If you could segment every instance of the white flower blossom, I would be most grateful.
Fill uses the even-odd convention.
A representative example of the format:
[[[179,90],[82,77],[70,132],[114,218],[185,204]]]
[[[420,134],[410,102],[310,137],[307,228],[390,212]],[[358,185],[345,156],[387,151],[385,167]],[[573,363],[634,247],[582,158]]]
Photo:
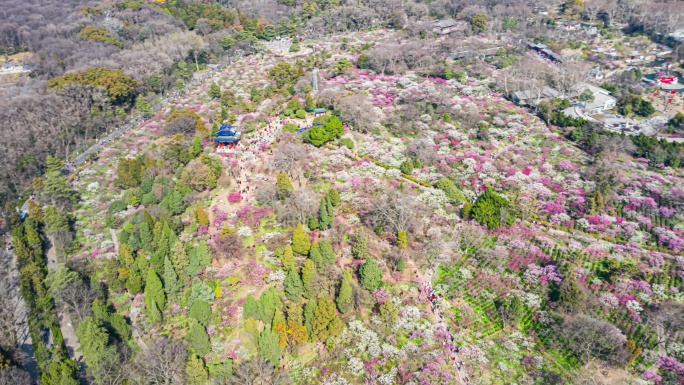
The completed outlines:
[[[250,237],[252,234],[252,230],[251,228],[246,226],[242,226],[237,230],[237,234],[242,237],[245,238]]]

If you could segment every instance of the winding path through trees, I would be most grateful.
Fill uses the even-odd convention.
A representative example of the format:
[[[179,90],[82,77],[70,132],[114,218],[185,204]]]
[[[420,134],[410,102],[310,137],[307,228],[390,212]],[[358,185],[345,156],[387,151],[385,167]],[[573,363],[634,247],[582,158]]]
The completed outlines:
[[[80,346],[69,312],[62,306],[58,303],[55,303],[60,326],[65,346],[66,345],[69,358],[73,359],[79,363],[79,371],[84,378],[84,369],[81,360],[83,355],[80,351]],[[46,251],[48,270],[55,270],[58,266],[58,261],[53,241],[51,237],[48,237],[50,243],[49,247]]]

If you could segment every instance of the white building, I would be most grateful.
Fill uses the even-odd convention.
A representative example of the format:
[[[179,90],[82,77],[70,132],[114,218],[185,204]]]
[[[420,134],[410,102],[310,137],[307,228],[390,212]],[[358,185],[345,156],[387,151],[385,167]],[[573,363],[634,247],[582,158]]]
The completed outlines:
[[[580,106],[585,113],[590,114],[600,113],[615,108],[617,100],[611,96],[608,90],[585,83],[581,83],[574,87],[573,91],[570,96],[574,99],[577,99]],[[591,92],[594,97],[592,101],[580,101],[579,96],[587,91],[587,90]]]

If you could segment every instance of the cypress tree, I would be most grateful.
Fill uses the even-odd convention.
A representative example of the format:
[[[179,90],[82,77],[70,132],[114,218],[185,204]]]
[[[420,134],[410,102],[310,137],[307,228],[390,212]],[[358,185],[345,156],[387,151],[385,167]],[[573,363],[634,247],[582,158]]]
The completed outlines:
[[[336,256],[334,252],[331,244],[328,240],[324,239],[322,240],[321,240],[319,245],[321,256],[322,254],[323,262],[326,264],[334,264],[336,260]]]
[[[164,261],[164,271],[163,275],[164,285],[164,290],[167,296],[173,296],[177,290],[178,282],[178,277],[173,267],[173,266],[168,257],[166,257]]]
[[[212,82],[209,87],[208,93],[211,98],[214,99],[219,99],[221,96],[221,90],[219,85],[214,82]]]
[[[153,301],[147,303],[148,309],[148,315],[150,319],[150,321],[154,323],[157,322],[161,322],[162,318],[162,314],[160,308],[156,305],[157,304]]]
[[[151,112],[152,106],[142,94],[139,94],[136,99],[135,103],[135,107],[147,117],[149,117]]]
[[[512,316],[513,322],[516,326],[521,322],[524,316],[525,312],[524,306],[522,302],[518,296],[514,295],[511,299],[510,304],[510,311]]]
[[[206,266],[210,265],[212,257],[212,256],[207,245],[205,241],[200,241],[197,248],[197,257],[199,260],[201,265]]]
[[[280,309],[276,309],[272,323],[273,327],[279,323],[284,322],[285,320],[282,312]]]
[[[571,279],[567,279],[562,281],[559,290],[559,296],[560,302],[565,304],[571,307],[575,307],[582,302],[582,294],[577,286],[576,282]]]
[[[296,228],[293,234],[292,239],[292,250],[296,253],[302,255],[307,255],[310,249],[310,244],[309,240],[308,235],[303,228],[302,224],[300,222]]]
[[[131,268],[135,262],[133,256],[133,252],[131,248],[128,244],[124,243],[120,245],[118,259],[121,264],[127,268]]]
[[[44,210],[45,232],[47,234],[52,235],[56,233],[61,232],[69,231],[69,221],[66,215],[65,215],[54,206],[49,206]]]
[[[284,251],[281,260],[286,271],[289,270],[293,269],[295,266],[295,259],[292,247],[288,244],[284,247]]]
[[[359,267],[359,274],[361,278],[361,283],[364,288],[370,291],[377,289],[382,283],[382,272],[374,258],[367,258],[364,264]]]
[[[603,210],[604,204],[604,200],[603,196],[600,191],[596,191],[596,192],[594,195],[594,200],[598,209],[601,210]]]
[[[331,227],[334,223],[335,215],[332,203],[331,203],[330,199],[326,198],[326,208],[328,215],[329,222],[328,223],[328,227]]]
[[[259,300],[259,312],[261,320],[266,324],[271,325],[274,318],[276,310],[281,308],[282,304],[274,288],[272,287],[262,294]]]
[[[386,301],[380,305],[379,310],[379,314],[380,318],[383,322],[388,328],[395,324],[398,319],[398,310],[394,304],[390,301]]]
[[[140,253],[136,259],[135,264],[140,274],[140,276],[143,282],[143,284],[146,284],[147,280],[148,273],[149,267],[149,262],[145,256],[141,254]]]
[[[203,300],[198,300],[194,301],[188,313],[190,317],[195,318],[198,322],[204,326],[208,326],[211,319],[212,313],[210,304]]]
[[[330,188],[327,193],[327,197],[333,207],[337,207],[340,203],[341,202],[339,192],[338,190],[334,188]]]
[[[28,208],[29,216],[37,221],[37,222],[42,224],[44,221],[44,215],[43,211],[39,205],[32,200],[28,200]]]
[[[165,298],[163,286],[161,281],[154,269],[150,268],[147,275],[145,291],[146,302],[153,322],[160,321],[161,319],[161,311],[164,308]]]
[[[509,202],[503,197],[494,192],[493,189],[488,187],[482,195],[480,195],[471,209],[470,216],[481,224],[485,225],[490,229],[495,229],[503,225],[508,225],[513,221],[513,217],[509,218],[506,223],[501,223],[501,209],[509,207]]]
[[[311,280],[316,274],[315,262],[311,259],[307,259],[304,263],[301,270],[302,281],[304,288],[308,293],[309,290],[309,284]]]
[[[286,307],[286,314],[288,322],[294,322],[300,325],[304,324],[304,320],[303,311],[301,304],[296,302],[289,302]]]
[[[346,313],[353,308],[353,299],[351,281],[352,278],[349,270],[345,270],[343,276],[341,284],[338,295],[336,301],[337,307],[342,314]]]
[[[328,212],[326,202],[324,198],[320,198],[319,213],[319,228],[324,229],[330,227],[332,221]]]
[[[126,279],[126,288],[130,293],[134,295],[138,294],[142,292],[144,283],[143,282],[142,276],[136,265],[129,270],[128,275]]]
[[[323,263],[323,258],[318,247],[314,248],[312,248],[309,253],[309,258],[314,264],[316,268],[321,268],[321,267]]]
[[[45,179],[42,190],[43,196],[53,201],[62,198],[68,199],[70,201],[73,199],[73,194],[66,178],[61,172],[61,167],[60,170],[48,172]]]
[[[288,299],[292,301],[298,301],[302,293],[303,289],[303,284],[299,275],[295,268],[291,268],[293,269],[289,269],[288,273],[284,281],[285,290],[285,294]]]
[[[153,234],[147,222],[140,223],[139,232],[140,242],[143,250],[147,252],[152,252],[153,248],[154,239]]]
[[[314,313],[311,325],[311,339],[319,341],[324,341],[330,337],[337,337],[341,333],[343,326],[337,314],[335,305],[331,300],[326,297],[323,297],[318,300]]]
[[[351,252],[355,259],[366,259],[369,257],[368,250],[368,237],[362,228],[354,237],[354,241]]]
[[[463,194],[455,185],[451,179],[444,177],[439,180],[435,185],[438,189],[442,190],[452,203],[457,204],[466,200]]]
[[[195,212],[197,223],[201,226],[205,226],[209,225],[209,219],[208,215],[202,206],[198,203],[195,208]]]
[[[315,310],[317,306],[317,300],[310,300],[305,305],[303,314],[304,318],[304,325],[307,329],[307,333],[311,337],[312,329],[312,324]]]
[[[154,228],[155,222],[155,220],[153,216],[145,209],[144,208],[142,215],[142,220],[141,224],[146,222],[148,226],[148,230],[150,230]],[[151,188],[153,186],[150,186],[150,190]]]
[[[277,174],[277,180],[276,182],[278,199],[283,199],[290,195],[294,188],[288,176],[285,172],[281,172]]]
[[[87,366],[87,373],[93,376],[98,384],[103,380],[101,368],[118,355],[115,347],[109,344],[110,337],[108,332],[101,322],[90,317],[86,317],[79,325],[76,331],[79,340],[80,350],[83,354],[83,359]]]
[[[185,371],[186,375],[186,383],[189,385],[205,385],[209,383],[209,375],[203,360],[195,354],[190,354],[186,363]]]
[[[204,327],[196,321],[191,323],[191,324],[186,335],[186,339],[188,343],[188,347],[192,349],[197,355],[202,356],[206,355],[211,351],[209,338]]]
[[[164,225],[161,221],[157,221],[152,228],[153,237],[154,241],[153,242],[153,246],[155,249],[157,248],[163,233],[163,229]]]
[[[406,249],[408,245],[407,233],[406,230],[398,230],[397,239],[397,247],[401,249]]]
[[[266,329],[260,333],[258,341],[258,354],[262,357],[266,359],[274,366],[278,364],[280,360],[280,356],[282,351],[279,343],[280,339],[277,333],[270,329]]]
[[[92,304],[91,308],[93,313],[94,318],[100,321],[107,321],[109,317],[109,314],[106,306],[105,306],[100,299],[95,299]]]
[[[188,275],[187,271],[189,264],[189,260],[188,256],[185,251],[184,244],[180,241],[176,241],[173,245],[171,254],[173,259],[173,266],[176,273],[181,281],[185,281]]]
[[[255,299],[252,294],[248,294],[243,304],[243,318],[249,318],[260,319],[259,308],[259,303]]]
[[[170,252],[170,233],[165,229],[169,226],[164,223],[163,229],[160,234],[156,243],[156,249],[150,260],[151,264],[156,267],[162,267],[165,259],[169,256]]]

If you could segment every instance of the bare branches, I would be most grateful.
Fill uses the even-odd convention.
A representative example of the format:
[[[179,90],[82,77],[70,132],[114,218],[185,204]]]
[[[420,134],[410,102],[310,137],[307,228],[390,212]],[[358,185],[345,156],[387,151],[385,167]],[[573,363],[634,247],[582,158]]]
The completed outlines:
[[[367,214],[366,219],[371,227],[382,226],[385,230],[390,231],[396,234],[400,230],[404,230],[413,232],[419,227],[417,219],[422,207],[413,198],[394,193],[389,193],[377,199],[371,211]]]
[[[96,293],[86,284],[79,278],[78,278],[63,287],[57,294],[58,300],[62,304],[72,313],[81,321],[91,314],[92,310],[91,309],[92,303],[97,297]]]
[[[137,384],[144,385],[160,385],[183,384],[185,376],[185,363],[187,355],[186,348],[183,344],[177,341],[163,338],[150,345],[148,349],[137,354],[132,364],[133,376],[132,380]]]
[[[316,216],[318,212],[319,202],[318,197],[311,190],[302,189],[295,191],[283,201],[275,204],[278,221],[284,224],[292,225],[298,223],[304,223],[308,218]]]
[[[274,151],[274,158],[273,164],[276,170],[290,172],[298,162],[306,157],[306,152],[304,148],[300,143],[289,142],[277,147]]]
[[[263,385],[287,385],[293,383],[286,371],[275,371],[273,365],[262,357],[259,356],[248,361],[244,361],[234,368],[234,371],[227,383],[231,384],[242,385],[260,384]]]
[[[12,278],[15,274],[11,270],[10,261],[11,261],[9,253],[4,250],[0,252],[0,348],[5,351],[11,352],[16,348],[18,341],[18,337],[15,324],[17,305],[17,298],[12,294],[17,292],[14,287],[14,283]]]

